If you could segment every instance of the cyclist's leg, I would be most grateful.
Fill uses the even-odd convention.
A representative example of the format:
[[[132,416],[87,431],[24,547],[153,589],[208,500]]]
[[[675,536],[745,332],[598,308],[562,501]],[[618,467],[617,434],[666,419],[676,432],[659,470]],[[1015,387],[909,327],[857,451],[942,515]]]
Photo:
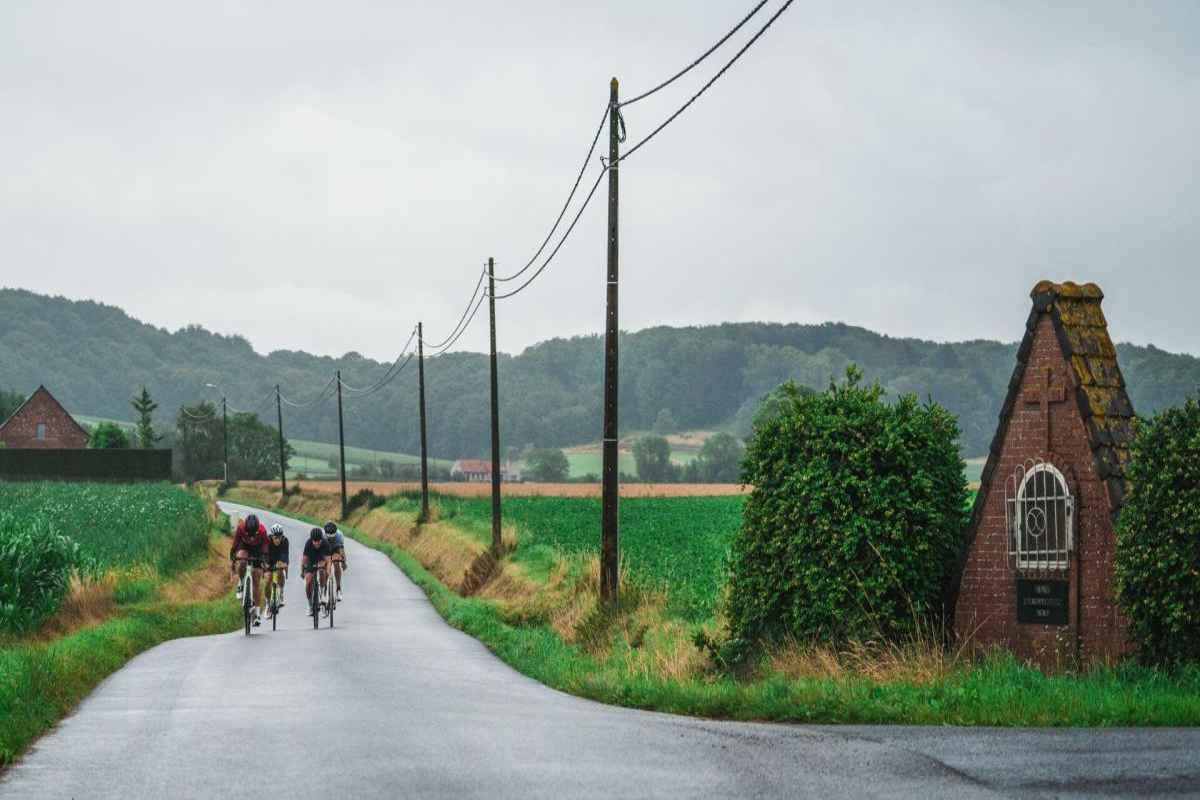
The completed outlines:
[[[341,591],[342,571],[342,561],[343,557],[341,549],[332,556],[333,568],[336,587],[339,592]]]
[[[236,555],[236,559],[234,562],[234,570],[235,574],[239,580],[243,578],[245,573],[247,561],[246,560],[250,554],[245,549],[237,551]]]

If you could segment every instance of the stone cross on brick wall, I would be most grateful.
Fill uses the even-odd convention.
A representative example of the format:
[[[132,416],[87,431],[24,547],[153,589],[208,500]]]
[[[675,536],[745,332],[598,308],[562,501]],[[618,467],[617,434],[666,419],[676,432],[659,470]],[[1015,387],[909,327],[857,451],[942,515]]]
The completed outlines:
[[[1040,387],[1027,389],[1022,398],[1027,405],[1041,405],[1044,440],[1043,444],[1044,452],[1049,453],[1051,449],[1051,442],[1050,403],[1066,402],[1066,393],[1063,385],[1052,386],[1052,368],[1046,367],[1044,374],[1044,381]]]

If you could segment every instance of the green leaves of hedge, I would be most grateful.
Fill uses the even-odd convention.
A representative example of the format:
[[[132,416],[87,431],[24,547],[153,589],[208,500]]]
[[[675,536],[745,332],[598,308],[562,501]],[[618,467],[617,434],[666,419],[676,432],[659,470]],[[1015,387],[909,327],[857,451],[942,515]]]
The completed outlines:
[[[1183,406],[1167,410],[1139,424],[1127,472],[1133,488],[1117,522],[1115,570],[1118,602],[1129,621],[1129,638],[1142,662],[1167,666],[1200,661],[1200,403],[1190,398]]]
[[[955,566],[968,521],[963,464],[957,447],[958,427],[954,417],[937,404],[922,404],[911,394],[889,404],[881,387],[860,387],[860,373],[852,367],[845,382],[819,394],[806,394],[793,384],[783,387],[780,412],[757,422],[743,465],[743,482],[754,486],[732,552],[729,606],[732,658],[743,657],[754,644],[788,638],[838,643],[853,639],[895,638],[912,631],[917,622],[940,614],[944,577]]]

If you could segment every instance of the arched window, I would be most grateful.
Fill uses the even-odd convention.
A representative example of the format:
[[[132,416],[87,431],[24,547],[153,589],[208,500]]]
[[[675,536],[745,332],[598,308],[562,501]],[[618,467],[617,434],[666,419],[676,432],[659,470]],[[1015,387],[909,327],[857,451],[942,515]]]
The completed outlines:
[[[1037,571],[1066,571],[1073,546],[1074,502],[1063,474],[1052,465],[1041,461],[1027,463],[1018,468],[1010,479],[1006,510],[1010,557],[1018,570]]]

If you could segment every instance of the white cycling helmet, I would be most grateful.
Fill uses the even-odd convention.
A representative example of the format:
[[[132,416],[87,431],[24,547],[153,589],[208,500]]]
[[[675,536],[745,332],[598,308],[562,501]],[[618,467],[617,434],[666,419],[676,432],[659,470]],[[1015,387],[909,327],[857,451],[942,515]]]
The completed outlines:
[[[277,524],[272,525],[270,531],[272,536],[278,536],[283,535],[284,531],[284,527],[280,524],[276,523]]]

